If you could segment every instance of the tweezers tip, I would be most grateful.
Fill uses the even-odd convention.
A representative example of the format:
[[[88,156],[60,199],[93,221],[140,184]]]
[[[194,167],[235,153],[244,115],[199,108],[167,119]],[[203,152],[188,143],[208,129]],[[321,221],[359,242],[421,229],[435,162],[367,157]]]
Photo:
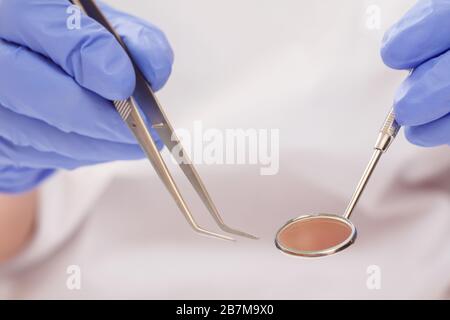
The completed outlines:
[[[234,229],[225,225],[221,225],[221,229],[226,232],[236,235],[254,240],[259,240],[259,237],[253,235],[239,230]]]
[[[202,229],[198,228],[200,229],[196,229],[197,232],[203,235],[215,238],[222,240],[232,241],[235,242],[236,240],[234,238],[224,235],[213,232],[206,230]]]

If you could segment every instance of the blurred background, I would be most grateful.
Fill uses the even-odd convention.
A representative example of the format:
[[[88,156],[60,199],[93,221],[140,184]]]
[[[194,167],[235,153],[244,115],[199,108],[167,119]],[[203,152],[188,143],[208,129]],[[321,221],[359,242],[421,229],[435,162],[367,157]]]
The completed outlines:
[[[175,51],[175,66],[168,84],[158,95],[175,127],[192,130],[194,121],[201,120],[204,127],[220,129],[247,128],[280,130],[280,172],[274,176],[261,176],[257,165],[200,165],[199,170],[227,222],[260,236],[260,241],[241,240],[232,244],[197,236],[191,231],[147,162],[117,163],[62,173],[43,188],[40,226],[33,245],[3,275],[1,286],[4,298],[149,298],[216,299],[411,298],[448,298],[450,255],[450,166],[448,148],[423,149],[410,145],[401,135],[383,160],[354,216],[359,233],[356,245],[338,255],[324,259],[308,260],[286,256],[275,249],[273,239],[276,231],[288,219],[310,212],[342,212],[369,158],[378,129],[390,107],[396,89],[407,72],[390,70],[382,63],[379,53],[383,33],[416,1],[356,0],[282,0],[213,1],[203,0],[108,0],[111,5],[151,21],[165,32]],[[78,265],[82,273],[81,290],[67,289],[67,266]],[[187,197],[204,226],[215,227],[193,192]],[[373,264],[381,269],[381,288],[371,289],[367,284]],[[180,174],[180,186],[189,188]]]

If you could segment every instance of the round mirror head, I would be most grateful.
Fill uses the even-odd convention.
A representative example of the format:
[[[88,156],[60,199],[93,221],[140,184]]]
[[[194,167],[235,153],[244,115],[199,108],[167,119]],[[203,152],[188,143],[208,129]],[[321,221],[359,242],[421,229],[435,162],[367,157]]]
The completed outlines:
[[[356,237],[356,230],[353,224],[348,220],[340,216],[322,214],[324,215],[314,215],[302,216],[292,220],[285,224],[278,232],[276,236],[275,243],[278,248],[286,253],[299,256],[310,257],[316,257],[330,255],[342,250],[352,244]]]

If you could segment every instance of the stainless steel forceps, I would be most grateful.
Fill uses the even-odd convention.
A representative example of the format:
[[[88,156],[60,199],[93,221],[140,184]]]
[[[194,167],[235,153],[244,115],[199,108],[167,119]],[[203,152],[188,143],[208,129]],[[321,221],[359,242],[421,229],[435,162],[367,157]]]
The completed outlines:
[[[197,224],[166,165],[140,113],[142,111],[167,148],[171,151],[177,146],[177,162],[187,178],[216,222],[223,231],[248,238],[258,239],[254,236],[232,228],[226,225],[219,213],[198,174],[182,146],[150,86],[134,61],[126,45],[97,5],[94,0],[72,0],[72,3],[78,6],[89,16],[98,22],[114,35],[117,40],[127,53],[133,63],[136,76],[136,87],[132,96],[126,100],[114,101],[115,107],[132,132],[162,181],[174,199],[177,205],[193,229],[198,233],[226,240],[235,240],[230,237],[206,230]]]

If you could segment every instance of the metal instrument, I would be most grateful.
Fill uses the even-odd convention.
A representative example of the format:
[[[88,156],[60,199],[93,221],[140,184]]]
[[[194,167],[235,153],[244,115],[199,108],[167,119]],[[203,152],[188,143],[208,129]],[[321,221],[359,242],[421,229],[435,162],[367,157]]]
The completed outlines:
[[[257,240],[257,237],[230,227],[224,222],[200,177],[176,135],[173,128],[151,88],[134,60],[127,47],[94,0],[72,0],[72,3],[78,6],[90,17],[97,21],[113,34],[130,58],[133,63],[136,76],[136,87],[132,96],[125,100],[113,102],[115,107],[132,132],[162,181],[188,222],[195,231],[201,234],[226,240],[235,240],[228,236],[213,232],[200,227],[195,220],[158,149],[141,114],[141,110],[150,123],[152,129],[156,131],[166,147],[171,151],[177,146],[177,162],[187,178],[218,225],[225,232]]]
[[[356,228],[349,219],[380,159],[382,154],[386,152],[400,130],[400,126],[395,120],[395,116],[392,109],[384,122],[375,145],[373,154],[360,180],[343,216],[329,214],[305,215],[289,221],[278,231],[275,240],[277,248],[288,254],[307,257],[314,257],[330,255],[342,250],[354,243],[357,235]]]

